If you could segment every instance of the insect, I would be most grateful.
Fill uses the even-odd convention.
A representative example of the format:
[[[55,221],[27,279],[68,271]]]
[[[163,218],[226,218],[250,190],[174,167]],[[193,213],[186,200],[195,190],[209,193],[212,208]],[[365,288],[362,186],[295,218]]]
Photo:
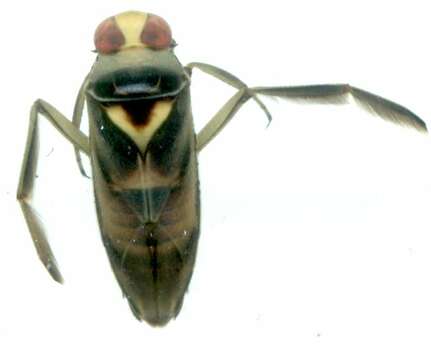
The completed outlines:
[[[366,109],[387,120],[426,132],[426,124],[409,110],[395,103],[360,89],[344,84],[279,87],[249,87],[234,75],[214,66],[197,62],[182,66],[174,53],[175,44],[168,23],[156,14],[128,11],[106,19],[98,26],[94,37],[97,55],[96,61],[80,88],[71,122],[45,100],[36,100],[31,108],[27,140],[18,188],[17,196],[39,257],[54,280],[62,283],[62,277],[44,231],[32,205],[32,193],[38,160],[38,114],[43,115],[75,148],[77,163],[82,174],[86,175],[81,159],[81,152],[90,157],[98,220],[103,241],[113,272],[136,318],[155,326],[163,326],[178,315],[193,271],[199,235],[200,213],[197,155],[228,123],[244,103],[251,99],[259,105],[270,121],[271,115],[259,96],[269,96],[320,103],[337,103],[355,100]],[[199,133],[195,134],[192,118],[190,91],[192,69],[198,69],[234,87],[238,90],[213,117]],[[89,136],[79,130],[85,102],[88,110]]]

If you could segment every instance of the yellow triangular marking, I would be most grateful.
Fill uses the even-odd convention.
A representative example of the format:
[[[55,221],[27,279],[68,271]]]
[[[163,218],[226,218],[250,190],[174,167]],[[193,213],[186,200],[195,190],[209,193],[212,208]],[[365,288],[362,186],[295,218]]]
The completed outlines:
[[[150,112],[145,126],[135,126],[129,114],[121,105],[113,105],[105,108],[108,116],[114,124],[132,138],[132,139],[142,152],[145,150],[149,142],[154,134],[167,118],[171,111],[173,103],[173,100],[159,100],[154,103]]]

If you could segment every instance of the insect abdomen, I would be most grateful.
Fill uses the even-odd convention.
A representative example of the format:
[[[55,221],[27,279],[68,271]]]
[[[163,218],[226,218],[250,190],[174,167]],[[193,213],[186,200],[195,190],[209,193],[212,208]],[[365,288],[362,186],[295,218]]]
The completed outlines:
[[[181,185],[171,190],[169,198],[157,222],[143,224],[138,215],[129,208],[130,202],[121,201],[122,193],[111,196],[103,194],[104,199],[99,198],[99,203],[111,202],[111,207],[105,207],[100,219],[104,243],[108,253],[113,270],[128,301],[137,319],[143,319],[153,325],[163,325],[178,314],[192,274],[196,253],[199,228],[198,187],[193,175],[185,178]],[[132,195],[127,194],[127,200]]]

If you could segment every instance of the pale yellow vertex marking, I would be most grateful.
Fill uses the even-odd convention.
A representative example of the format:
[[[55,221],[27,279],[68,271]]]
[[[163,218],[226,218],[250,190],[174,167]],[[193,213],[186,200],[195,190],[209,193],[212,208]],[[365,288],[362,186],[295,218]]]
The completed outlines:
[[[135,126],[130,118],[129,114],[124,109],[121,105],[113,105],[106,108],[106,112],[112,122],[128,135],[129,135],[138,147],[143,151],[147,146],[153,135],[166,119],[171,111],[173,103],[173,100],[160,100],[155,103],[152,108],[145,126]]]
[[[144,45],[140,39],[141,34],[146,22],[149,15],[143,12],[133,11],[122,13],[115,16],[116,22],[119,28],[122,32],[125,38],[125,42],[122,48],[139,47],[143,47]]]

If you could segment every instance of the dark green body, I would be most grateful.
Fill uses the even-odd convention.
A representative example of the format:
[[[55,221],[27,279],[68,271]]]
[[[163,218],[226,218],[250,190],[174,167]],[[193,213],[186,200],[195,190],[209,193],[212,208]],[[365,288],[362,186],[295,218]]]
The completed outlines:
[[[104,244],[113,270],[124,294],[128,301],[135,316],[153,325],[164,325],[178,314],[193,271],[199,234],[199,193],[195,139],[190,102],[189,86],[180,81],[167,97],[163,93],[147,97],[145,93],[133,94],[128,98],[123,95],[113,100],[108,93],[109,100],[105,102],[98,98],[98,76],[91,82],[87,94],[87,101],[90,120],[90,141],[94,188],[98,218]],[[152,135],[144,149],[114,123],[105,109],[111,106],[120,107],[127,115],[132,127],[145,130],[148,121],[152,121],[149,115],[157,102],[167,99],[173,103],[168,116]],[[163,81],[168,82],[172,73],[163,73]],[[186,76],[181,66],[182,76]]]

